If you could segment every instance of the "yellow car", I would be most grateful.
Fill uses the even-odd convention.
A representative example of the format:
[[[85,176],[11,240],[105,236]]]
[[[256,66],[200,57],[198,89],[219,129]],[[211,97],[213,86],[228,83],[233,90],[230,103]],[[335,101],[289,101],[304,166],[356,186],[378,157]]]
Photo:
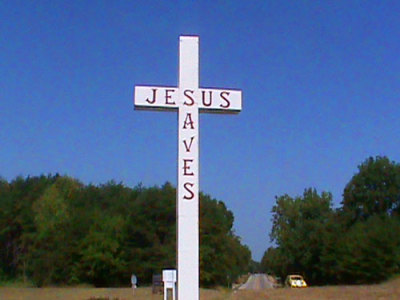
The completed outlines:
[[[293,288],[306,288],[307,286],[307,284],[301,275],[289,275],[286,277],[285,284],[287,286]]]

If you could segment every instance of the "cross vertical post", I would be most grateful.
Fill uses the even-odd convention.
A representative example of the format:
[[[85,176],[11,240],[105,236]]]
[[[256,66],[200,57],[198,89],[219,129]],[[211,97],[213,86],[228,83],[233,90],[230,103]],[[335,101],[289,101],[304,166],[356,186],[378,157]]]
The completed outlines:
[[[228,114],[237,113],[242,109],[242,94],[240,90],[199,88],[199,36],[181,36],[179,42],[179,82],[177,87],[135,86],[134,95],[134,105],[137,110],[151,110],[162,111],[167,110],[178,111],[178,164],[177,213],[177,282],[178,300],[199,300],[199,294],[199,112],[215,112]]]
[[[178,299],[188,299],[199,300],[199,179],[199,151],[198,147],[199,125],[199,113],[197,101],[188,99],[184,94],[180,94],[179,102],[178,123],[178,186],[177,217],[177,255],[178,277]],[[179,90],[186,91],[193,91],[198,90],[199,86],[199,41],[198,37],[185,37],[180,37],[179,60]],[[189,96],[191,92],[185,93]]]

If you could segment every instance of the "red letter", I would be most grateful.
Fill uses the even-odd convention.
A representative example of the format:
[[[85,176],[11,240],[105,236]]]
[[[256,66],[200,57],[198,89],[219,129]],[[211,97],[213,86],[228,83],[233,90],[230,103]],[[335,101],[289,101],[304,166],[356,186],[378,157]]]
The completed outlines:
[[[209,91],[209,103],[206,103],[205,96],[206,91],[202,91],[202,99],[203,105],[207,107],[211,106],[212,102],[212,91]]]
[[[187,115],[185,119],[183,129],[187,129],[186,126],[189,125],[190,125],[190,128],[193,129],[194,129],[194,125],[193,121],[191,117],[191,113],[187,113]]]
[[[175,90],[173,89],[166,89],[165,94],[165,104],[173,105],[176,103],[174,102],[168,102],[168,99],[172,99],[170,98],[173,96],[169,95],[169,92],[175,92]]]
[[[229,108],[230,106],[230,102],[226,97],[225,99],[224,95],[229,96],[230,93],[225,91],[224,91],[220,93],[220,97],[227,102],[225,106],[221,104],[220,107],[225,108]]]
[[[188,186],[193,187],[194,185],[195,184],[191,183],[188,182],[183,185],[185,189],[190,195],[188,196],[184,195],[183,199],[184,198],[186,200],[192,200],[194,198],[194,194],[193,191],[190,190]]]
[[[194,136],[192,136],[190,142],[189,146],[188,144],[187,146],[187,141],[185,140],[183,140],[184,145],[186,150],[186,152],[190,152],[190,149],[194,139]]]
[[[152,89],[153,93],[153,98],[154,99],[150,100],[148,98],[144,101],[146,101],[151,104],[154,104],[156,100],[156,93],[157,89]]]
[[[189,168],[191,167],[186,164],[189,162],[193,162],[193,159],[183,159],[184,163],[183,169],[184,171],[183,175],[186,176],[193,176],[194,174],[193,172],[189,173],[187,173],[187,170],[191,169]]]
[[[191,103],[187,103],[185,100],[184,105],[191,106],[194,104],[194,100],[188,93],[194,94],[193,93],[195,92],[192,90],[185,90],[184,92],[184,96],[186,96],[190,101],[191,99]]]

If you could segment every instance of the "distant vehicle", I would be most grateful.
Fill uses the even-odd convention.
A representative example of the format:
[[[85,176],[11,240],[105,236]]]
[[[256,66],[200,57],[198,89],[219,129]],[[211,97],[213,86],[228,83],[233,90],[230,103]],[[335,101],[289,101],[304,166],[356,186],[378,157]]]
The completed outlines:
[[[296,288],[306,288],[307,286],[307,284],[301,275],[289,275],[286,277],[285,284],[287,287]]]

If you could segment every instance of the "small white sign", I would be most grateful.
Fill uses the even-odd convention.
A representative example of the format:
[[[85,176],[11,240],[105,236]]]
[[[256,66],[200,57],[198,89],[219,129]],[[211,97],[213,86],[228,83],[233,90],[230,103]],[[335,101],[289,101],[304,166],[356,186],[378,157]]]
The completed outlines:
[[[163,270],[162,274],[162,278],[164,283],[164,300],[167,300],[168,296],[168,290],[171,289],[172,291],[172,296],[173,300],[177,299],[176,298],[176,292],[175,288],[176,284],[176,270]]]
[[[163,270],[162,277],[163,282],[168,284],[173,283],[173,284],[176,283],[176,270]]]
[[[135,286],[137,285],[137,278],[135,274],[132,274],[131,279],[131,284]]]

